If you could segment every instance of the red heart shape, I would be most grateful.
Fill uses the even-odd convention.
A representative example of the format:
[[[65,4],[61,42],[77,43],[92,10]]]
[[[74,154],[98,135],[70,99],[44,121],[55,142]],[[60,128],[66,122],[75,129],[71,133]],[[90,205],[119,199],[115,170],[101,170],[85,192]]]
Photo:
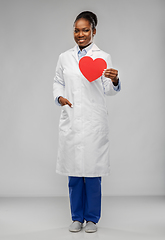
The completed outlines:
[[[105,60],[101,58],[96,58],[94,61],[91,57],[87,56],[84,56],[84,57],[80,59],[79,64],[79,68],[81,72],[88,81],[91,82],[97,79],[102,76],[103,72],[103,70],[107,68],[107,64]]]

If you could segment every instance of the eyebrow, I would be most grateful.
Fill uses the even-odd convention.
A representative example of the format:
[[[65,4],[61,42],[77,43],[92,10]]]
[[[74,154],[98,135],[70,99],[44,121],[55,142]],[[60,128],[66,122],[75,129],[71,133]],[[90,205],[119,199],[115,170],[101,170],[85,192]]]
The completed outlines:
[[[89,27],[86,27],[81,29],[85,30],[83,29],[89,29]],[[75,30],[79,30],[79,28],[74,28]]]

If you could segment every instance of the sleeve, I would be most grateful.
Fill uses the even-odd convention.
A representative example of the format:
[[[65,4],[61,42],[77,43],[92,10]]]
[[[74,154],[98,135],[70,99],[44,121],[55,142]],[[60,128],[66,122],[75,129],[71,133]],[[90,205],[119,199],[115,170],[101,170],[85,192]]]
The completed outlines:
[[[62,56],[60,55],[58,60],[56,68],[55,75],[53,83],[53,95],[55,103],[59,106],[61,106],[59,102],[58,101],[58,97],[60,96],[64,96],[65,82],[63,76],[63,75],[62,58],[61,60]]]
[[[120,79],[118,79],[119,81],[117,86],[115,86],[113,85],[114,90],[116,91],[120,91],[121,89],[121,84]]]
[[[60,105],[58,98],[61,96],[57,96],[55,99],[55,103],[59,106],[61,106],[61,103]]]
[[[110,96],[116,95],[121,89],[121,84],[120,79],[118,85],[116,86],[114,86],[110,78],[106,78],[103,74],[101,78],[101,79],[103,87],[104,93],[105,95]],[[107,62],[107,68],[112,68],[112,63],[110,55],[108,55]]]

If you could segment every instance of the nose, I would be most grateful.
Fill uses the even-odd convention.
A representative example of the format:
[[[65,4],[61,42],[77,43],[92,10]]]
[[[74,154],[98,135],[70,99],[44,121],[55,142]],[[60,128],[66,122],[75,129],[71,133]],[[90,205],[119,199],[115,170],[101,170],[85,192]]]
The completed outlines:
[[[79,33],[79,37],[83,37],[84,35],[83,31],[80,31]]]

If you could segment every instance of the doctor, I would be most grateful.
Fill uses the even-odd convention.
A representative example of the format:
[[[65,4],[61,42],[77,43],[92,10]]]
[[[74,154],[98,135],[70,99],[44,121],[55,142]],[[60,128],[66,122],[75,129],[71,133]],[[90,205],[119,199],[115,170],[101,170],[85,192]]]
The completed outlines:
[[[93,43],[93,39],[96,33],[97,17],[93,12],[85,11],[78,15],[74,23],[74,39],[76,43],[75,47],[61,54],[58,61],[53,86],[53,91],[54,99],[57,105],[61,106],[61,114],[59,124],[59,142],[56,173],[68,176],[68,182],[72,223],[68,229],[72,232],[77,232],[81,230],[85,220],[86,222],[85,232],[96,232],[97,228],[96,224],[99,221],[101,213],[101,177],[109,174],[110,167],[109,164],[109,134],[108,117],[105,95],[116,95],[120,90],[120,82],[118,76],[118,71],[112,68],[110,55],[102,51]],[[94,59],[99,58],[103,58],[107,63],[107,68],[101,77],[90,83],[81,73],[79,67],[79,60],[84,56],[89,56]]]

